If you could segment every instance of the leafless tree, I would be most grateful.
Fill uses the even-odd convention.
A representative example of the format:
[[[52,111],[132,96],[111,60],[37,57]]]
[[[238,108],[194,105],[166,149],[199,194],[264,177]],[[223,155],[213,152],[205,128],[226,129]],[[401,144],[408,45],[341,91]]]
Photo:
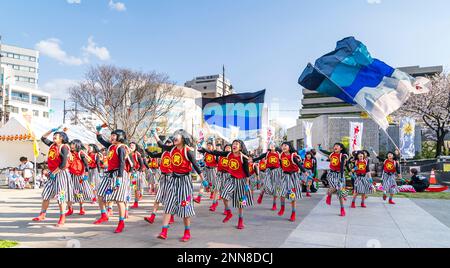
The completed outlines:
[[[450,131],[450,75],[444,73],[431,77],[431,84],[430,93],[411,96],[401,109],[396,114],[397,117],[406,116],[412,117],[419,121],[424,123],[425,127],[432,131],[433,135],[432,137],[437,143],[436,157],[443,155],[443,149],[445,142],[445,137]]]
[[[119,68],[107,65],[103,65],[90,68],[85,75],[84,80],[74,87],[69,90],[71,99],[82,108],[90,112],[102,121],[107,124],[110,130],[119,129],[123,129],[127,134],[129,138],[137,141],[141,140],[153,127],[157,127],[156,122],[164,121],[169,112],[181,99],[183,95],[182,90],[177,88],[169,79],[167,75],[154,72],[145,73],[124,68]]]

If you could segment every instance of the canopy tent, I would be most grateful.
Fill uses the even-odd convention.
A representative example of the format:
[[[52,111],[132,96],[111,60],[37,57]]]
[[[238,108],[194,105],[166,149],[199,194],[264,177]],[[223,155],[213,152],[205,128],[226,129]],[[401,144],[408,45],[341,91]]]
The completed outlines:
[[[29,124],[31,132],[31,134],[27,127],[27,123],[25,119],[15,118],[11,118],[0,130],[0,169],[18,166],[20,157],[24,156],[32,161],[34,160],[33,147],[33,134],[36,138],[39,146],[39,157],[35,160],[39,163],[45,162],[49,147],[40,141],[41,136],[49,130],[52,127],[39,121],[33,121]],[[69,125],[65,126],[70,140],[77,139],[81,140],[84,143],[97,143],[95,134],[82,126]],[[50,135],[48,139],[52,140],[52,135]]]

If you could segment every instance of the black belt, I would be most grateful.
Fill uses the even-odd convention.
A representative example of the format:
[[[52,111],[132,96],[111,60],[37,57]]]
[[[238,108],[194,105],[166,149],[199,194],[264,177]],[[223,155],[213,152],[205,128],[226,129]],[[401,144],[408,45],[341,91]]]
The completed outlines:
[[[165,173],[161,172],[162,176],[163,175],[169,176],[173,174],[171,173]]]
[[[204,166],[208,169],[215,169],[217,167],[212,167]]]
[[[242,180],[246,178],[237,178],[233,176],[230,177],[237,180]]]
[[[184,176],[188,176],[191,174],[189,173],[181,174],[175,173],[170,174],[174,177],[180,178]]]
[[[297,173],[299,172],[289,172],[283,171],[284,175],[285,174],[291,175]]]
[[[279,169],[279,167],[268,167],[268,169],[272,170],[277,169]]]

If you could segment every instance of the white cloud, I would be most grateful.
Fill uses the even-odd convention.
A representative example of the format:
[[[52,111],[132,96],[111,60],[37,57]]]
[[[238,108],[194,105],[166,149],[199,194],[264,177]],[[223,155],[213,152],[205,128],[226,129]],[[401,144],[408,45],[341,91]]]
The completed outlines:
[[[380,0],[367,0],[367,3],[370,4],[381,4],[382,1]]]
[[[40,42],[36,44],[36,48],[40,53],[49,57],[55,59],[62,64],[73,65],[77,66],[86,63],[86,60],[76,57],[68,55],[60,46],[62,42],[58,39],[54,38],[50,38],[50,39],[40,41]]]
[[[110,59],[110,55],[109,50],[105,47],[100,47],[94,42],[94,38],[92,36],[88,38],[88,45],[87,47],[83,47],[82,49],[86,54],[87,56],[91,55],[94,56],[100,60],[105,61]]]
[[[111,9],[121,12],[126,11],[126,7],[124,3],[120,2],[115,2],[112,0],[110,0],[109,3],[110,10]]]
[[[75,80],[65,79],[54,79],[45,83],[40,89],[51,94],[52,98],[61,99],[67,99],[69,96],[69,88],[76,86],[79,82]]]
[[[72,4],[80,4],[81,2],[81,0],[67,0],[67,3]]]

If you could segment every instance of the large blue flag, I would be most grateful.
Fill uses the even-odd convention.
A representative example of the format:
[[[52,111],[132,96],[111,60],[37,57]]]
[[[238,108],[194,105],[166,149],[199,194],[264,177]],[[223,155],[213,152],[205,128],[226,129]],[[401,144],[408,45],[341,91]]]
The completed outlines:
[[[397,110],[409,97],[411,93],[418,94],[429,92],[425,84],[430,80],[423,78],[416,79],[409,75],[399,70],[392,67],[380,60],[372,58],[365,45],[353,37],[348,37],[338,42],[335,50],[317,59],[314,66],[309,64],[301,75],[298,82],[302,86],[307,89],[338,98],[348,103],[361,106],[384,130],[389,126],[387,116]]]

